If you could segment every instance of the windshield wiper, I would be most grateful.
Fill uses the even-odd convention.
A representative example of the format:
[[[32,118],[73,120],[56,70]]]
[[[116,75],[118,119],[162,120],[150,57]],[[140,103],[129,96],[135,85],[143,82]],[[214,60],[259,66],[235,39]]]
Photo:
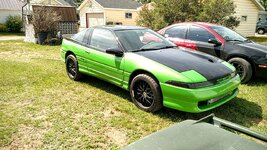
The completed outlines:
[[[241,42],[245,42],[240,40],[235,39],[229,40],[231,39],[225,41],[234,41]]]
[[[159,50],[159,48],[144,48],[140,49],[130,51],[132,52],[136,52],[145,51],[155,50]]]
[[[153,48],[144,48],[136,50],[130,51],[133,52],[137,52],[144,51],[157,50],[169,48],[173,48],[178,46],[163,46],[165,47]]]
[[[246,39],[245,42],[251,43],[252,41],[250,39]]]
[[[165,46],[163,47],[158,48],[160,49],[164,49],[178,47],[176,46]]]

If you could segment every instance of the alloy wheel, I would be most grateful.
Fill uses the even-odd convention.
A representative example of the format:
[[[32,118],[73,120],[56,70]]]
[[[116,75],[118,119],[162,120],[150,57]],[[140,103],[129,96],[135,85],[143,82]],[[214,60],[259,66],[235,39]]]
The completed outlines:
[[[233,62],[232,64],[236,69],[237,72],[242,79],[244,75],[244,67],[242,66],[243,65],[237,62]]]
[[[259,34],[264,34],[264,30],[261,29],[259,30],[258,31]]]
[[[149,107],[153,105],[154,101],[154,95],[152,90],[148,83],[144,81],[140,81],[136,83],[134,87],[134,96],[137,101],[141,107]]]
[[[75,77],[77,70],[76,72],[77,69],[73,60],[71,59],[70,58],[67,62],[67,70],[69,74],[73,77]]]

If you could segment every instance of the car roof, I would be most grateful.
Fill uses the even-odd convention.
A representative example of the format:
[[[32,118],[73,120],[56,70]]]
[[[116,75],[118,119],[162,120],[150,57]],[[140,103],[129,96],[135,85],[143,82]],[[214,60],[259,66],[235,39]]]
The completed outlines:
[[[205,27],[215,26],[219,26],[219,25],[205,22],[184,22],[182,23],[173,24],[175,25],[173,26],[177,25],[186,24],[193,25],[197,25]]]
[[[193,22],[193,24],[195,24],[208,27],[211,26],[219,26],[216,24],[209,23],[203,22]]]
[[[122,30],[127,30],[142,29],[148,29],[144,27],[134,26],[130,26],[116,25],[103,25],[101,26],[95,26],[92,28],[98,28],[107,29],[115,31]]]

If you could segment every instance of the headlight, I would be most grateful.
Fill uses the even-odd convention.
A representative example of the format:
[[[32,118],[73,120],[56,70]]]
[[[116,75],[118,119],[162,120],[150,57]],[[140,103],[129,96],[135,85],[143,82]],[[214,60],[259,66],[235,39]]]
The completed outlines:
[[[195,83],[189,83],[174,81],[168,81],[165,83],[172,85],[185,88],[193,89],[202,88],[210,86],[216,85],[216,82],[212,81],[199,82]]]
[[[225,81],[227,81],[233,78],[237,75],[237,72],[236,71],[232,72],[229,76],[228,74],[227,76],[216,80],[201,82],[192,83],[188,83],[176,81],[170,80],[166,82],[166,83],[174,86],[186,88],[193,89],[203,88],[216,85],[217,84],[219,84]]]

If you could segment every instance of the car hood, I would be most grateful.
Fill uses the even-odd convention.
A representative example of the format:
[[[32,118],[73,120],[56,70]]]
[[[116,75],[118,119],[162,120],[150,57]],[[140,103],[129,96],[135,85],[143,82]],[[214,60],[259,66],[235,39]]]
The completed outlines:
[[[249,49],[258,51],[262,52],[267,53],[267,46],[265,45],[258,44],[253,42],[249,42],[251,43],[246,43],[238,44],[239,47],[240,45],[240,47]]]
[[[181,49],[171,48],[170,49],[166,49],[149,51],[144,51],[136,52],[136,54],[140,55],[147,58],[171,68],[176,71],[181,73],[182,72],[193,70],[197,72],[203,76],[209,81],[212,80],[216,80],[224,77],[232,73],[233,71],[225,65],[221,63],[223,61],[215,57],[202,53],[196,52],[191,50],[187,50],[180,48]]]

